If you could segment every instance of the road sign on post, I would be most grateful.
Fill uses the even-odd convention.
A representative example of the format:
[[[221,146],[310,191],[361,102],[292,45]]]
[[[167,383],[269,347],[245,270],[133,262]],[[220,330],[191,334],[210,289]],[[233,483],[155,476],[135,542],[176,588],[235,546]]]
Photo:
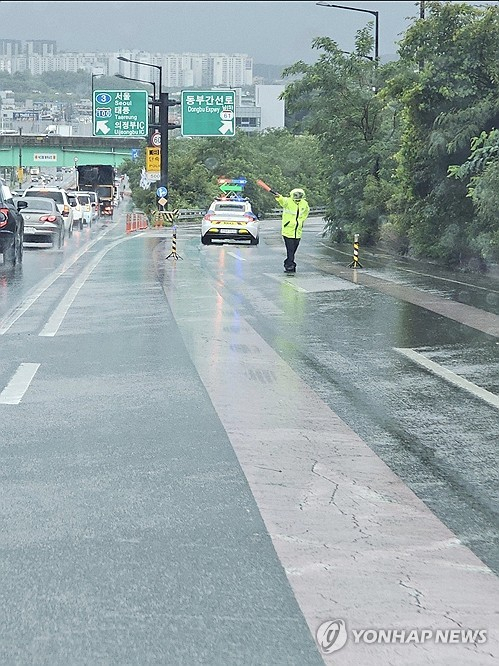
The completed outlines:
[[[146,172],[160,172],[160,164],[161,148],[146,147]]]
[[[148,133],[148,95],[146,90],[132,90],[124,91],[114,90],[104,91],[94,90],[93,95],[93,136],[120,137],[146,137]]]
[[[235,136],[235,90],[215,90],[213,91],[182,91],[182,100],[181,135],[186,136]]]

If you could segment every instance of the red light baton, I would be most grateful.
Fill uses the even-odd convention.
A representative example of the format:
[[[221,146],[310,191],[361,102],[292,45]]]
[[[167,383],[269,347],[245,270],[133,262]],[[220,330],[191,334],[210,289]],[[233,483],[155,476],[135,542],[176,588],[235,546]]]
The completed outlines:
[[[280,195],[275,191],[261,179],[258,179],[256,182],[260,187],[276,196]]]

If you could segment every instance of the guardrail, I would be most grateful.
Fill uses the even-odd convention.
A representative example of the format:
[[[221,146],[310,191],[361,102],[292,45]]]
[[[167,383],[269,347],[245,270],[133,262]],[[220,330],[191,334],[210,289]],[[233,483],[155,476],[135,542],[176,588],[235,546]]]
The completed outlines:
[[[206,209],[179,209],[177,215],[177,219],[186,219],[202,217],[206,214]]]
[[[179,209],[177,215],[177,219],[191,219],[203,217],[207,211],[204,209]],[[310,216],[323,216],[326,211],[326,207],[311,207],[310,210]],[[265,217],[269,218],[280,217],[282,213],[282,208],[275,208],[268,212]]]

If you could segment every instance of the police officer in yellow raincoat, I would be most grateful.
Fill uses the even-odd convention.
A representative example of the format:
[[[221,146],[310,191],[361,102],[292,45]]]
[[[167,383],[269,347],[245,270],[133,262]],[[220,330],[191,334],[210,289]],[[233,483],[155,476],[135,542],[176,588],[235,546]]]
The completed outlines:
[[[304,190],[300,188],[294,188],[290,193],[288,198],[276,193],[276,201],[283,209],[281,230],[286,249],[287,255],[284,261],[284,270],[288,273],[295,273],[296,269],[295,254],[301,239],[303,225],[309,214],[309,205],[306,199]]]

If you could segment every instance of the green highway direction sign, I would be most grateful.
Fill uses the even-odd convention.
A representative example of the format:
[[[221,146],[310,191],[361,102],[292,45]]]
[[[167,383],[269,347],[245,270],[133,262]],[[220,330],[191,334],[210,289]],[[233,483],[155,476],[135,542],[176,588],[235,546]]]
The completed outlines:
[[[220,191],[227,192],[231,191],[233,192],[240,191],[244,190],[242,185],[232,184],[224,184],[219,187]]]
[[[235,136],[235,100],[236,94],[234,90],[214,90],[212,91],[182,91],[181,106],[182,110],[181,121],[181,135],[186,136]]]
[[[124,91],[116,90],[100,91],[96,89],[93,93],[93,136],[122,137],[146,137],[148,133],[148,93],[144,90],[130,90]]]

